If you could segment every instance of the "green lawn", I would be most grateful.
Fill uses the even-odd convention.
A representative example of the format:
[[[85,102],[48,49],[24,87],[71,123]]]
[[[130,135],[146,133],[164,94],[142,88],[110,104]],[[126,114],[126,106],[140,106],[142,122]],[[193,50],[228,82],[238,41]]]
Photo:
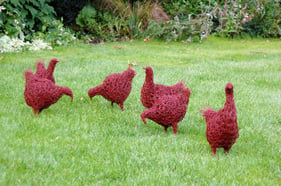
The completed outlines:
[[[197,43],[192,44],[154,41],[147,43],[140,41],[131,41],[120,43],[106,43],[102,45],[90,45],[78,44],[66,47],[58,47],[51,51],[30,52],[2,54],[0,65],[0,185],[192,185],[218,185],[280,185],[281,181],[281,54],[281,41],[260,39],[232,40],[210,38],[201,44]],[[140,102],[140,92],[145,76],[143,66],[151,65],[154,70],[154,79],[156,83],[171,85],[183,78],[192,92],[186,116],[179,124],[177,137],[170,127],[165,134],[163,127],[148,119],[148,125],[144,125],[139,114],[145,109]],[[26,105],[23,95],[25,83],[22,72],[30,66],[33,70],[36,59],[44,59],[47,63],[54,56],[61,61],[54,70],[57,85],[70,87],[74,94],[74,102],[67,96],[62,97],[58,102],[35,117],[32,109]],[[225,103],[224,87],[227,82],[233,82],[240,136],[226,157],[221,148],[214,157],[205,136],[206,124],[200,114],[200,109],[207,104],[218,111]],[[112,108],[109,102],[100,96],[94,97],[91,103],[86,92],[91,88],[102,83],[103,79],[111,73],[125,71],[128,61],[138,63],[133,67],[137,73],[134,79],[131,93],[124,105],[124,113],[117,104]],[[113,47],[118,45],[121,49]]]

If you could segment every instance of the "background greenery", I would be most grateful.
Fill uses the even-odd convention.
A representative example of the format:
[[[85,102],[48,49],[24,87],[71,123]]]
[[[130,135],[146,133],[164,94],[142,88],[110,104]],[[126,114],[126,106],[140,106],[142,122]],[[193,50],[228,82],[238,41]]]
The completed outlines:
[[[60,45],[65,45],[74,40],[74,36],[87,42],[93,41],[97,43],[103,41],[122,41],[130,39],[143,38],[154,38],[166,40],[185,41],[200,41],[212,34],[224,37],[244,37],[248,35],[252,37],[281,37],[281,4],[280,0],[254,0],[250,1],[242,0],[228,0],[224,1],[208,0],[201,1],[191,0],[166,0],[162,1],[152,0],[142,0],[138,1],[132,0],[75,0],[71,1],[63,0],[0,0],[0,37],[4,35],[30,42],[35,38],[41,39],[53,46]]]
[[[119,43],[106,43],[102,45],[90,45],[80,44],[57,47],[51,51],[8,53],[0,55],[0,176],[0,185],[140,185],[247,185],[280,185],[281,161],[280,125],[281,91],[280,40],[274,39],[266,40],[262,39],[230,40],[211,37],[203,44],[195,43],[187,44],[175,42],[152,41],[148,43],[136,40]],[[174,84],[184,78],[187,85],[192,91],[187,113],[183,121],[179,123],[178,136],[174,135],[171,128],[166,134],[162,127],[151,121],[146,126],[141,122],[140,113],[145,109],[140,103],[140,92],[145,76],[142,66],[152,65],[155,75],[155,82],[170,85]],[[70,103],[70,97],[64,96],[55,104],[35,117],[31,108],[26,105],[23,95],[25,82],[23,76],[23,71],[31,66],[34,72],[36,58],[44,59],[47,64],[52,57],[57,57],[60,61],[55,70],[55,77],[58,85],[71,87],[74,94],[74,101]],[[223,106],[225,100],[224,87],[227,82],[233,82],[240,136],[226,157],[221,148],[214,157],[211,152],[205,134],[206,125],[198,110],[207,103],[217,110]],[[125,110],[123,113],[118,106],[111,107],[109,102],[101,97],[95,97],[91,103],[87,95],[88,89],[101,83],[109,73],[125,71],[128,61],[138,63],[133,67],[138,73],[134,79],[132,91],[124,106]]]

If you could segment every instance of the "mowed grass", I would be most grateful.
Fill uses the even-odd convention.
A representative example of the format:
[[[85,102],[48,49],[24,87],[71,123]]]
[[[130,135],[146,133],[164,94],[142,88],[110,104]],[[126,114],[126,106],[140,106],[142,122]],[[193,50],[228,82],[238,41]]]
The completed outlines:
[[[120,43],[107,43],[99,45],[76,44],[72,46],[55,48],[51,51],[29,52],[3,54],[0,63],[0,185],[188,185],[192,184],[199,185],[280,185],[281,177],[281,138],[281,41],[257,39],[253,40],[231,40],[210,38],[202,44],[170,43],[155,41],[145,43],[141,41],[132,41]],[[145,76],[143,67],[148,65],[153,67],[155,83],[173,85],[183,78],[192,92],[186,116],[179,124],[177,137],[170,127],[166,134],[163,127],[149,120],[147,126],[141,121],[140,114],[145,109],[140,102],[140,92]],[[75,95],[73,103],[68,96],[62,97],[56,104],[43,111],[40,115],[34,116],[32,109],[26,105],[23,95],[25,83],[22,72],[29,67],[34,71],[35,59],[44,59],[47,64],[54,56],[62,62],[57,65],[54,76],[58,85],[70,87]],[[223,149],[219,149],[214,157],[205,136],[206,125],[199,110],[207,104],[217,110],[223,107],[225,100],[224,87],[227,82],[233,82],[240,136],[227,155],[223,154]],[[138,64],[133,67],[137,73],[134,79],[131,93],[124,105],[124,113],[116,104],[112,108],[109,102],[100,96],[94,97],[91,103],[86,92],[91,88],[102,83],[103,79],[108,75],[115,72],[123,72],[127,67],[128,61]]]

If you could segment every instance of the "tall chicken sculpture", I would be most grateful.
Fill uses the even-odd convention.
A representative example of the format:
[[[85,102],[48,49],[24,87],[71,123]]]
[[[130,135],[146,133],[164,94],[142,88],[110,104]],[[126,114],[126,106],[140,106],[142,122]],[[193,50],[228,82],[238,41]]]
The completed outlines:
[[[202,115],[205,119],[207,125],[206,132],[206,136],[209,143],[211,147],[211,150],[214,155],[216,154],[216,149],[219,148],[224,148],[225,153],[228,153],[230,149],[235,142],[239,135],[238,127],[237,122],[237,114],[234,99],[233,89],[233,85],[229,82],[225,87],[226,102],[225,103],[223,108],[218,111],[213,110],[209,107],[206,108],[201,110]]]

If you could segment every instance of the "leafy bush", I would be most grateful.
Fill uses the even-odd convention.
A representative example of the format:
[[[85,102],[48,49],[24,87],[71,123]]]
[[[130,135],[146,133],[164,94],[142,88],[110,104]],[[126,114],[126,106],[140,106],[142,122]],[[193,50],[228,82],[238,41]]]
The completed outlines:
[[[164,25],[159,25],[158,23],[153,20],[150,19],[149,21],[149,25],[144,34],[145,37],[150,38],[159,38],[163,37],[163,36],[165,32],[165,26],[166,28],[168,27],[163,24]]]
[[[47,42],[52,44],[53,46],[60,45],[66,45],[69,43],[70,43],[76,39],[76,38],[70,29],[66,27],[64,27],[63,20],[53,20],[50,25],[47,29],[45,33],[43,34],[42,35],[41,39],[43,39]]]
[[[280,37],[281,35],[281,5],[279,0],[271,0],[263,1],[259,0],[261,1],[254,1],[252,4],[251,14],[254,15],[251,20],[251,21],[245,24],[244,27],[245,32],[249,33],[252,36],[273,37]]]
[[[0,22],[0,35],[6,35],[14,37],[18,37],[23,38],[25,35],[25,39],[32,40],[32,34],[37,31],[41,31],[44,32],[49,26],[49,25],[55,18],[55,12],[53,8],[47,4],[52,0],[39,0],[41,1],[33,0],[1,0],[0,5],[2,7],[1,11]]]
[[[214,32],[221,36],[228,37],[232,37],[240,35],[244,32],[253,36],[274,37],[281,37],[281,7],[279,0],[254,0],[250,1],[242,0],[227,0],[223,1],[207,0],[203,1],[185,0],[167,0],[163,2],[164,9],[172,16],[177,17],[181,20],[183,20],[191,17],[193,19],[200,22],[206,22],[206,16],[203,14],[208,15],[207,17],[207,25],[211,26],[210,32],[214,33]]]
[[[152,9],[156,7],[156,3],[152,3],[151,1],[146,1],[142,3],[138,2],[134,3],[131,7],[126,1],[120,0],[109,0],[107,1],[98,1],[93,4],[98,8],[95,8],[91,5],[87,5],[81,10],[76,19],[76,23],[81,27],[88,32],[99,38],[112,41],[119,40],[123,40],[129,38],[139,38],[144,36],[144,32],[148,26],[149,19],[152,19]]]
[[[95,8],[90,5],[86,5],[80,12],[78,15],[77,19],[76,17],[76,22],[79,26],[84,27],[91,29],[94,29],[97,25],[96,18],[97,20],[97,12]]]
[[[96,12],[98,11],[92,6],[88,4],[81,10],[76,19],[76,24],[78,25],[84,30],[96,36],[96,37],[100,37],[104,38],[105,36],[103,26],[105,23],[105,21],[103,21],[103,17],[100,12]]]
[[[41,1],[33,0],[1,0],[0,9],[1,12],[0,17],[0,35],[6,35],[13,39],[9,41],[30,41],[32,44],[36,38],[45,40],[47,43],[51,43],[53,46],[58,45],[67,44],[75,39],[74,35],[62,24],[62,20],[56,20],[55,16],[55,12],[52,6],[48,4],[51,0],[39,0]],[[19,37],[19,40],[15,39]]]
[[[165,10],[171,17],[176,17],[177,15],[180,19],[183,17],[188,17],[188,15],[190,15],[194,16],[200,14],[202,10],[201,7],[203,4],[206,5],[212,4],[215,1],[213,0],[205,0],[201,1],[195,0],[164,0],[163,3],[162,3]]]
[[[18,38],[22,41],[32,41],[37,38],[53,45],[65,45],[75,39],[73,32],[68,28],[64,27],[63,19],[56,17],[56,13],[53,7],[54,5],[58,12],[58,16],[62,16],[68,19],[64,22],[71,26],[77,30],[76,35],[87,36],[87,40],[97,39],[100,40],[113,41],[148,37],[169,40],[177,40],[192,41],[198,37],[200,41],[212,33],[225,37],[231,37],[240,36],[246,33],[252,36],[273,37],[281,37],[281,8],[280,0],[226,0],[222,1],[210,0],[196,1],[198,0],[165,0],[161,1],[143,0],[135,1],[137,0],[79,0],[70,1],[64,0],[0,0],[0,36],[6,35],[13,39]]]
[[[192,14],[183,13],[175,16],[174,19],[163,23],[160,25],[152,21],[150,21],[150,23],[145,33],[149,35],[151,38],[156,37],[161,39],[170,40],[174,40],[178,41],[178,40],[191,42],[194,38],[198,37],[199,41],[201,42],[203,38],[207,38],[211,31],[213,23],[211,19],[213,17],[210,15],[214,13],[209,10],[209,6],[204,6],[201,2],[201,12],[195,16]]]

